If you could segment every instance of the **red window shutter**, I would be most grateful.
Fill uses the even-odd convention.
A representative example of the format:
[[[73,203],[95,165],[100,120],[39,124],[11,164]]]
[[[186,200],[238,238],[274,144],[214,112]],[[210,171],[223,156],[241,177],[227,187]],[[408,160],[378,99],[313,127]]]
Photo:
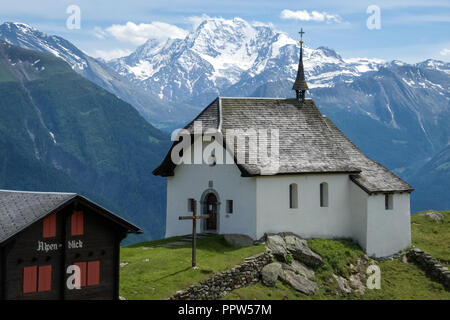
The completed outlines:
[[[55,237],[56,235],[56,214],[54,213],[46,217],[43,221],[43,236],[44,238],[48,238]]]
[[[87,286],[86,285],[86,262],[78,262],[73,264],[77,266],[80,268],[81,277],[80,282],[81,287]]]
[[[29,293],[36,292],[37,282],[37,266],[32,266],[28,267],[24,267],[23,278],[23,293]]]
[[[51,265],[48,265],[44,266],[39,266],[38,281],[38,292],[51,291],[52,273],[52,267]]]
[[[92,261],[88,262],[88,286],[98,285],[100,281],[100,261]]]
[[[84,231],[84,222],[83,211],[76,211],[72,214],[71,219],[71,235],[74,236],[79,235],[83,235]]]

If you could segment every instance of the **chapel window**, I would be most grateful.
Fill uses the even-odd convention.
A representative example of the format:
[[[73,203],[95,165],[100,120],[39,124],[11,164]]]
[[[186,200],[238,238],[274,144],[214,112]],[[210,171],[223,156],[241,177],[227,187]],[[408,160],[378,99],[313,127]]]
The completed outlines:
[[[393,194],[385,194],[385,210],[392,210],[393,208]]]
[[[293,209],[298,208],[298,189],[297,184],[294,183],[289,185],[289,208]]]
[[[320,185],[320,207],[328,207],[328,185],[326,182],[322,182]]]

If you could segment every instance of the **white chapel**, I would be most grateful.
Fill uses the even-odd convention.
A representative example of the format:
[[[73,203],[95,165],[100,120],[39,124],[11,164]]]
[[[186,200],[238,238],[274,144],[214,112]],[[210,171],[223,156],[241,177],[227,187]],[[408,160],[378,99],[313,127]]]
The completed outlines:
[[[166,237],[189,234],[193,225],[178,218],[192,212],[195,200],[198,215],[209,215],[210,218],[197,220],[197,231],[223,234],[244,234],[258,240],[267,233],[292,232],[305,238],[352,238],[370,255],[381,257],[392,255],[410,245],[410,194],[413,188],[386,168],[364,155],[327,117],[323,116],[313,101],[304,97],[308,88],[304,74],[302,56],[302,41],[300,41],[300,57],[297,77],[293,86],[297,98],[234,98],[218,97],[178,134],[168,154],[153,174],[167,177],[167,198]]]

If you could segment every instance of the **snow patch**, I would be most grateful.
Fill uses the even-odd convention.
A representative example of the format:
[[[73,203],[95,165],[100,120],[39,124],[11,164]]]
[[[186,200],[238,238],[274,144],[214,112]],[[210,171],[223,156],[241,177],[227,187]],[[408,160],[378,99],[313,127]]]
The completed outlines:
[[[53,143],[56,144],[55,136],[53,132],[49,131],[49,134],[52,139]]]

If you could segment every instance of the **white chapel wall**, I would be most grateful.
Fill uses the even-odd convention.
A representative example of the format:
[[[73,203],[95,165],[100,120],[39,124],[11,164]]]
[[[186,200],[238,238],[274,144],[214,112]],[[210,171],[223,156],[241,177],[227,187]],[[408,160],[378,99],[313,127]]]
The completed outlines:
[[[350,200],[351,218],[352,238],[365,250],[367,246],[367,218],[368,194],[357,185],[349,179],[350,189]]]
[[[410,222],[410,193],[395,193],[393,196],[393,210],[385,210],[385,198],[384,194],[376,194],[368,197],[367,226],[367,254],[379,257],[388,256],[408,247],[411,243]]]
[[[257,208],[257,238],[261,237],[266,233],[273,233],[289,231],[304,237],[347,238],[352,237],[351,218],[351,212],[349,202],[349,181],[348,174],[304,174],[300,175],[261,176],[257,178],[256,188]],[[298,190],[298,209],[289,209],[289,187],[290,183],[296,183]],[[320,207],[320,185],[323,181],[328,184],[328,207]]]

